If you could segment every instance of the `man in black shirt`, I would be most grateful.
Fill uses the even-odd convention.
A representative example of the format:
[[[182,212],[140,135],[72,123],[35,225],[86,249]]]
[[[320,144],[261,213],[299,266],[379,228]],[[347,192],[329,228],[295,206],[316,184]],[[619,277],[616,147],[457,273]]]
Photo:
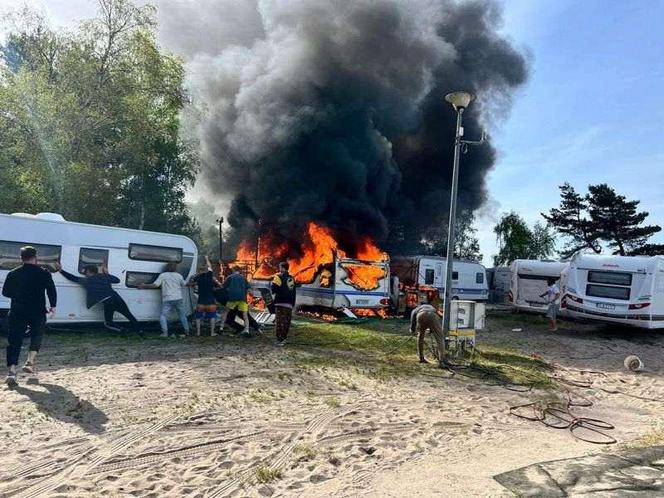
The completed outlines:
[[[98,267],[94,265],[89,265],[84,268],[84,277],[79,277],[63,270],[58,262],[56,269],[67,279],[83,286],[86,291],[86,305],[88,309],[97,304],[102,302],[104,313],[104,326],[108,329],[117,332],[121,332],[120,328],[114,326],[113,319],[114,313],[117,312],[126,317],[130,321],[130,326],[133,330],[138,331],[138,323],[136,319],[129,309],[126,303],[118,293],[110,285],[120,283],[120,279],[114,275],[110,275],[105,267],[101,269],[103,273],[99,273]]]
[[[18,362],[26,329],[30,327],[30,345],[28,357],[23,370],[28,373],[34,372],[37,353],[41,346],[46,320],[46,306],[45,293],[47,294],[50,306],[49,313],[54,316],[57,303],[57,294],[51,274],[37,265],[37,252],[33,246],[21,247],[21,258],[23,265],[9,272],[3,286],[2,295],[11,299],[7,353],[7,365],[9,370],[6,382],[11,388],[17,385],[16,374]]]
[[[279,264],[279,273],[274,276],[271,286],[276,314],[276,327],[277,345],[282,347],[285,345],[291,323],[292,314],[296,299],[296,284],[295,280],[289,273],[289,265],[286,261]]]

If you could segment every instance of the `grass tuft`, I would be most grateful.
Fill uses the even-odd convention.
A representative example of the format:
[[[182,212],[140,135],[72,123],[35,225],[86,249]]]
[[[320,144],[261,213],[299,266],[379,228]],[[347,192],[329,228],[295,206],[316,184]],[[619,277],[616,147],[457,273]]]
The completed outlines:
[[[261,465],[256,469],[255,473],[256,481],[260,484],[266,484],[278,479],[282,478],[283,475],[281,469],[274,469],[266,465]]]

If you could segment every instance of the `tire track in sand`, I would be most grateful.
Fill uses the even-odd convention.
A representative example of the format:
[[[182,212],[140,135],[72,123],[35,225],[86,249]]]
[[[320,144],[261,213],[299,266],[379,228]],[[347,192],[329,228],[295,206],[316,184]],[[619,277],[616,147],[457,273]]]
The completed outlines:
[[[47,478],[27,488],[16,494],[16,498],[38,498],[50,492],[73,479],[79,478],[89,473],[95,468],[110,458],[119,451],[137,442],[141,439],[160,430],[180,417],[180,414],[173,414],[158,421],[151,425],[137,430],[113,440],[106,444],[91,448],[89,453],[85,453],[71,462],[67,462],[63,468]],[[92,453],[92,458],[86,462],[86,458]]]
[[[352,413],[356,411],[356,407],[352,407],[342,412],[338,410],[328,410],[314,417],[307,425],[304,430],[300,432],[287,444],[279,450],[271,457],[259,461],[260,464],[266,465],[272,470],[277,470],[283,467],[292,453],[295,446],[306,436],[310,436],[316,439],[334,420]],[[253,464],[244,470],[236,474],[224,482],[222,486],[216,488],[205,495],[209,498],[217,498],[226,497],[239,489],[243,483],[253,483],[253,478],[257,465]]]

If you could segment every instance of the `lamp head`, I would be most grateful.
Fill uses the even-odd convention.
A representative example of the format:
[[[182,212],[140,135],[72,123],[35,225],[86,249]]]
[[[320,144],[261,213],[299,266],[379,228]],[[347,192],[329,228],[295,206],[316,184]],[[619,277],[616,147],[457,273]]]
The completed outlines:
[[[450,103],[451,103],[455,110],[464,109],[469,105],[471,101],[475,99],[474,95],[470,93],[462,91],[458,91],[450,93],[445,96],[445,100]]]

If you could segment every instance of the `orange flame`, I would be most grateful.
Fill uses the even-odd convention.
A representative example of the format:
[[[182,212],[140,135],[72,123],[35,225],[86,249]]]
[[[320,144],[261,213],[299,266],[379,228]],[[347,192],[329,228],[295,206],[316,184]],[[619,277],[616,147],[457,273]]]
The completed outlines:
[[[291,273],[299,284],[313,282],[317,274],[324,266],[334,264],[335,252],[339,258],[347,258],[347,252],[341,249],[331,230],[310,221],[307,228],[307,236],[299,249],[300,257],[289,257],[289,248],[287,244],[275,244],[272,237],[268,234],[262,235],[260,240],[258,264],[256,268],[256,247],[246,241],[242,243],[238,249],[236,257],[236,263],[251,269],[248,273],[255,279],[270,279],[278,270],[278,262],[284,260],[288,261]],[[385,270],[375,265],[358,263],[344,263],[342,266],[347,274],[343,281],[360,289],[371,290],[378,288],[380,279],[385,277]],[[386,256],[370,239],[366,238],[360,242],[354,258],[363,261],[375,262],[385,260]]]

